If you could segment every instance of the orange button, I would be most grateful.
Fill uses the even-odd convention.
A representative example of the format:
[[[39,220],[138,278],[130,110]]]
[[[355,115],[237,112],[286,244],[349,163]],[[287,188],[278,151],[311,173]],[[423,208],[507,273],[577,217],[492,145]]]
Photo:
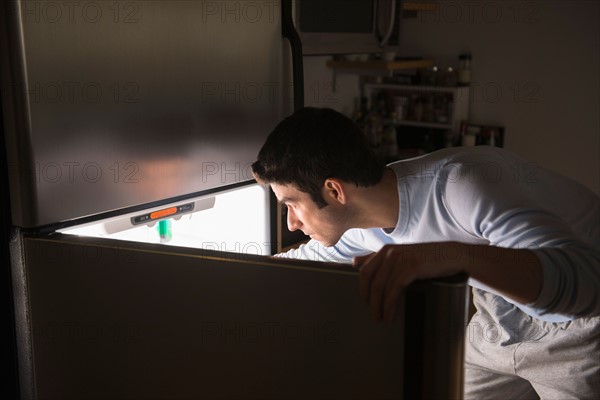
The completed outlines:
[[[164,217],[170,215],[174,214],[178,211],[176,207],[172,207],[167,209],[157,211],[150,214],[150,218],[152,219],[156,219]]]

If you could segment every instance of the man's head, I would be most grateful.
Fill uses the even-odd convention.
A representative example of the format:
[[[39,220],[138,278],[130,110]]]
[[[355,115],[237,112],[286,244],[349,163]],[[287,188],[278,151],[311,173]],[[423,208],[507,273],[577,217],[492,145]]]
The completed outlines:
[[[372,186],[380,181],[383,173],[383,165],[374,155],[364,134],[352,120],[333,109],[304,107],[280,122],[269,136],[259,153],[257,161],[252,164],[252,170],[258,181],[269,184],[291,185],[303,192],[308,193],[320,209],[327,205],[322,196],[323,185],[327,178],[334,178],[363,187]]]
[[[267,139],[259,153],[257,161],[252,164],[252,170],[257,180],[262,183],[270,184],[278,199],[288,206],[288,226],[291,230],[302,229],[305,233],[327,245],[335,244],[347,228],[350,211],[345,186],[367,187],[375,185],[381,181],[384,167],[371,150],[369,144],[361,130],[349,119],[342,114],[330,109],[307,107],[299,110],[279,123]]]

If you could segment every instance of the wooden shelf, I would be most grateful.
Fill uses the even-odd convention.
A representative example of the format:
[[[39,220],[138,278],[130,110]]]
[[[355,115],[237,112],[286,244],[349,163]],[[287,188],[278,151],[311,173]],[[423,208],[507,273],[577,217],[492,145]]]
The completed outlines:
[[[424,92],[453,93],[458,91],[462,91],[469,90],[469,86],[438,86],[416,85],[396,84],[374,83],[365,83],[365,87],[367,87],[372,90],[378,89],[381,90],[381,89],[399,91]]]
[[[334,60],[328,60],[326,63],[327,67],[337,70],[352,71],[363,71],[361,72],[374,71],[387,72],[389,73],[400,70],[406,70],[432,67],[434,64],[433,60],[427,60],[419,59],[417,60],[409,60],[387,61],[374,60],[364,61]]]
[[[445,129],[452,129],[453,125],[450,123],[444,123],[426,122],[407,120],[401,120],[397,122],[397,126],[409,126],[422,128]]]

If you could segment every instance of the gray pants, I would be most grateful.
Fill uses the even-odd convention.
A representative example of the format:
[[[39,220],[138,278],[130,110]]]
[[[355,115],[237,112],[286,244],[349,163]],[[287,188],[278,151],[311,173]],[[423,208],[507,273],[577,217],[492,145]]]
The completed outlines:
[[[473,298],[477,311],[467,328],[466,337],[465,382],[465,399],[581,399],[600,399],[600,317],[578,319],[562,323],[550,323],[533,318],[499,297],[479,289],[473,289]]]

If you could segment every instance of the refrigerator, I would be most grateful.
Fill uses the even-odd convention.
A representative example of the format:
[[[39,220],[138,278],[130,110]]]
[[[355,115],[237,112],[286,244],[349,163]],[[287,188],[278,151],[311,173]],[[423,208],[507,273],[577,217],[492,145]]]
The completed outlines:
[[[467,293],[465,276],[418,282],[407,288],[393,324],[376,324],[358,294],[358,271],[346,264],[275,258],[277,216],[271,193],[253,180],[250,167],[267,135],[279,121],[303,104],[302,49],[293,25],[291,1],[155,1],[93,2],[11,1],[1,3],[2,148],[3,256],[10,266],[6,270],[13,347],[7,346],[16,396],[25,399],[403,398],[460,397]]]

